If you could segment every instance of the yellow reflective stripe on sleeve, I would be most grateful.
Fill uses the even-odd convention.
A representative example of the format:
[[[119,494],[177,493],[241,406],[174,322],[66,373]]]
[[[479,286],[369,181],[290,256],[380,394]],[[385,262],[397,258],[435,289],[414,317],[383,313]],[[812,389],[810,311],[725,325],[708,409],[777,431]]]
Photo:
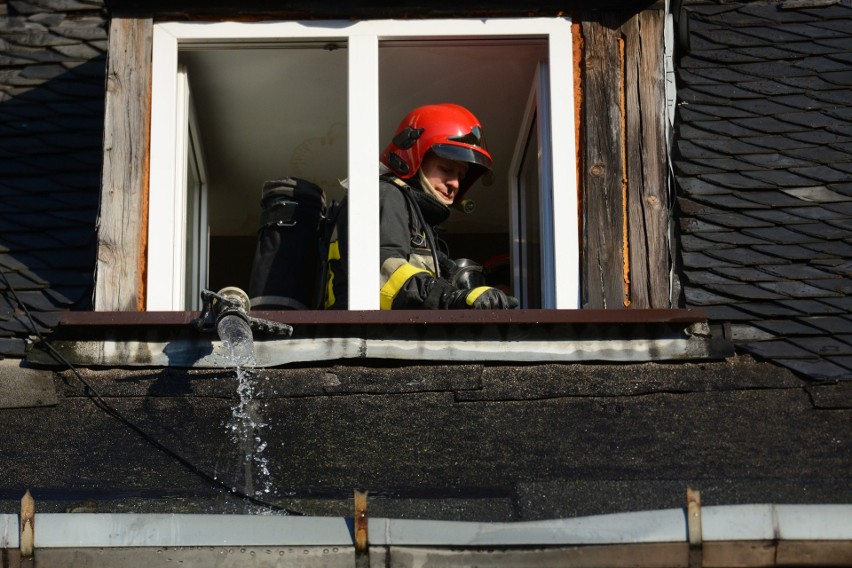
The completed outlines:
[[[474,302],[485,292],[492,288],[488,286],[482,286],[472,289],[465,298],[465,301],[468,306],[473,306]]]
[[[420,273],[424,273],[431,274],[427,271],[416,267],[410,264],[406,263],[395,270],[386,283],[380,290],[380,310],[390,310],[396,296],[407,281],[414,275]]]
[[[324,309],[328,309],[335,304],[336,299],[333,288],[334,278],[334,273],[332,269],[329,268],[326,285],[326,295],[324,303]],[[337,240],[330,243],[328,253],[328,260],[340,260],[339,243]]]

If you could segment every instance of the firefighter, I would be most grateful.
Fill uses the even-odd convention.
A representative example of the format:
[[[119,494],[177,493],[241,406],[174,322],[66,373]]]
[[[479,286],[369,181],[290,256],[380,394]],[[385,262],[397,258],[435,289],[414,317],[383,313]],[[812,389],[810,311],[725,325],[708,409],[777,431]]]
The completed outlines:
[[[380,155],[380,300],[380,309],[510,309],[518,306],[518,300],[495,288],[487,286],[461,287],[453,284],[453,274],[459,270],[458,264],[449,258],[444,243],[437,238],[434,227],[448,219],[451,204],[460,201],[475,181],[492,167],[492,159],[485,145],[481,124],[470,111],[456,104],[437,104],[417,107],[402,120],[391,142]],[[329,252],[329,275],[326,298],[326,308],[345,309],[347,305],[346,250],[347,221],[344,205],[337,223],[337,240],[333,240]]]

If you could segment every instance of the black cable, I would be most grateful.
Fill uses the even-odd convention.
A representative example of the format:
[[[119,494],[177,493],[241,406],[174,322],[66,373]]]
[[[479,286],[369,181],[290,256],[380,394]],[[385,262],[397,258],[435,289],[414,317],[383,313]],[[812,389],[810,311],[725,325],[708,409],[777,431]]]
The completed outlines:
[[[7,277],[4,269],[0,265],[0,275],[17,303],[24,312],[28,319],[34,333],[55,360],[68,368],[84,386],[84,391],[96,406],[138,434],[147,442],[184,466],[187,470],[203,479],[211,485],[225,490],[229,494],[250,502],[256,505],[285,513],[289,515],[302,516],[302,513],[268,502],[246,493],[208,473],[156,439],[130,420],[109,404],[99,392],[80,373],[73,364],[69,361],[44,338],[27,307],[20,299],[14,287]]]

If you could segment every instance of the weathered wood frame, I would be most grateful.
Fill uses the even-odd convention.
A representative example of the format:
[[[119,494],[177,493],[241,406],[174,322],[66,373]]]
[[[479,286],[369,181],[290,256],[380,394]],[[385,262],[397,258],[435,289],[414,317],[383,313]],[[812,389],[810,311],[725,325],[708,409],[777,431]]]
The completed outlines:
[[[101,198],[98,225],[98,252],[94,306],[97,311],[140,311],[144,309],[144,272],[146,253],[150,112],[150,82],[153,21],[149,18],[113,18],[110,24]]]
[[[669,239],[670,214],[666,162],[663,28],[666,13],[657,6],[637,13],[623,14],[609,12],[586,18],[579,14],[574,42],[582,45],[574,64],[581,94],[575,101],[580,105],[578,131],[578,179],[583,236],[581,266],[582,307],[592,308],[670,308],[671,246]],[[151,18],[113,18],[110,28],[110,48],[101,210],[98,237],[98,266],[95,305],[98,311],[140,311],[144,309],[150,112],[150,67],[153,26]]]
[[[665,110],[664,9],[649,9],[628,17],[615,13],[606,13],[582,22],[583,54],[583,101],[581,125],[583,212],[583,308],[672,308],[670,297],[671,245],[668,240],[670,217],[665,128]]]

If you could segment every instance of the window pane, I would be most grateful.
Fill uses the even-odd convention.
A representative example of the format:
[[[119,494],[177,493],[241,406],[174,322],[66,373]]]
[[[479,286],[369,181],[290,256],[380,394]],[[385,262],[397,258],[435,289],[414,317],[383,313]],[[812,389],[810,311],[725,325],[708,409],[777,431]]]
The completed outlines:
[[[208,177],[210,240],[209,288],[215,289],[231,285],[247,290],[256,241],[261,193],[264,181],[293,176],[309,180],[323,188],[329,199],[341,197],[343,190],[338,181],[347,177],[347,64],[345,43],[324,41],[320,43],[292,45],[280,44],[261,49],[232,46],[180,51],[179,59],[186,65],[193,91]]]
[[[380,144],[382,148],[390,141],[400,120],[412,109],[420,105],[450,102],[460,104],[473,112],[483,125],[488,148],[494,160],[493,172],[479,180],[465,196],[476,205],[470,214],[455,210],[443,226],[442,238],[447,244],[452,258],[469,258],[482,264],[493,258],[509,256],[511,249],[510,222],[510,168],[530,89],[539,62],[548,58],[546,41],[532,39],[490,38],[477,40],[440,39],[403,42],[382,42],[380,49]]]

